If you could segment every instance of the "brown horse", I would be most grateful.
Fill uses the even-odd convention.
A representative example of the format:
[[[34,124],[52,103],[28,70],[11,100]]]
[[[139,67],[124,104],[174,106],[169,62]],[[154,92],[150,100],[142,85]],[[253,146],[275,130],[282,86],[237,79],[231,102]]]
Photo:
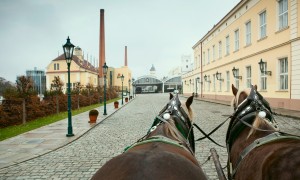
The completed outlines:
[[[170,93],[170,101],[155,119],[154,123],[146,135],[128,148],[127,148],[123,154],[119,155],[107,162],[104,166],[100,168],[92,178],[93,179],[118,180],[130,180],[153,179],[153,180],[168,179],[180,180],[187,179],[191,180],[196,179],[207,179],[207,178],[200,166],[194,155],[194,139],[191,120],[192,118],[192,114],[191,105],[193,101],[193,96],[188,98],[185,104],[186,107],[182,106],[179,100],[178,95],[174,96]]]
[[[253,179],[257,180],[262,179],[300,179],[300,137],[292,135],[279,131],[278,127],[268,103],[257,90],[257,86],[252,86],[252,88],[242,91],[238,91],[232,84],[232,89],[234,97],[232,104],[235,111],[231,119],[227,132],[226,139],[228,154],[228,179]]]

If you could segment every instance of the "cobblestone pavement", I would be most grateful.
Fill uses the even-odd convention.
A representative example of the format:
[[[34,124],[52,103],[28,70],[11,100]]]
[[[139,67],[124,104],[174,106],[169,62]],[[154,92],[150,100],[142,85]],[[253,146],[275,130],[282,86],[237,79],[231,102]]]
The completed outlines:
[[[144,135],[150,127],[155,117],[161,109],[165,106],[168,101],[168,94],[149,94],[145,95],[139,95],[127,105],[105,120],[100,123],[90,131],[77,140],[61,148],[44,155],[16,165],[11,166],[6,168],[0,169],[0,179],[90,179],[93,174],[106,162],[113,157],[121,153],[125,147],[131,144]],[[195,117],[195,122],[204,130],[208,133],[210,131],[220,123],[226,119],[226,115],[229,115],[233,112],[229,106],[200,101],[194,101],[193,106]],[[210,154],[210,148],[215,148],[220,157],[223,168],[226,164],[227,158],[227,153],[225,148],[218,147],[206,139],[196,143],[196,157],[201,164],[204,163]],[[282,129],[299,134],[299,120],[278,116],[276,118]],[[212,159],[201,166],[210,179],[217,179],[215,168]],[[218,142],[225,145],[225,136],[228,122],[211,136]],[[195,138],[203,137],[195,128]],[[183,100],[186,98],[180,98]]]

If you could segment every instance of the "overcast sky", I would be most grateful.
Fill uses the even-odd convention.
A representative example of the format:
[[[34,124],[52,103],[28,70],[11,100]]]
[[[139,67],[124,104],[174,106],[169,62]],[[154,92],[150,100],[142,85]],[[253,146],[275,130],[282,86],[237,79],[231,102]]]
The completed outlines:
[[[192,46],[199,40],[235,6],[241,0],[211,0],[207,1],[201,0],[0,0],[0,76],[14,83],[17,75],[25,75],[26,70],[31,70],[35,68],[42,70],[46,70],[47,65],[60,54],[63,53],[62,45],[66,43],[67,35],[73,44],[82,48],[86,58],[99,60],[99,43],[100,9],[105,9],[105,25],[106,61],[108,66],[119,67],[124,66],[124,49],[127,45],[128,57],[128,65],[135,78],[148,74],[153,63],[155,65],[157,77],[161,78],[168,75],[169,70],[180,65],[182,55],[193,55]]]

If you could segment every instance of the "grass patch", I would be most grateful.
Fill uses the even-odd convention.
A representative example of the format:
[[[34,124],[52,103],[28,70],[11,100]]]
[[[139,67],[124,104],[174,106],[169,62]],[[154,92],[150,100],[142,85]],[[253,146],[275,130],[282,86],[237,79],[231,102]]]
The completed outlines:
[[[67,110],[66,112],[62,112],[58,114],[54,114],[49,116],[36,119],[28,122],[24,125],[23,124],[9,127],[4,128],[0,129],[0,141],[10,138],[29,131],[33,130],[52,123],[59,121],[63,119],[67,118],[68,114]],[[98,107],[103,106],[103,102],[102,104],[95,104],[93,105],[80,108],[81,109],[72,110],[72,116],[85,112]],[[117,99],[113,99],[106,102],[108,103],[112,102],[119,99],[121,98],[115,98]]]

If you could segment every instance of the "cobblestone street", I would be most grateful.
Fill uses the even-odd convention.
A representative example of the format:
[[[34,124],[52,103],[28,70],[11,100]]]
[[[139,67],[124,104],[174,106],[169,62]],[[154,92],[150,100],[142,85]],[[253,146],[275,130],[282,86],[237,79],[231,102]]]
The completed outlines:
[[[93,174],[107,161],[122,152],[124,148],[130,145],[146,134],[158,112],[168,103],[169,94],[143,94],[138,96],[117,112],[100,123],[90,131],[77,140],[63,147],[39,157],[30,160],[22,163],[5,168],[0,169],[0,179],[90,179]],[[227,118],[232,112],[231,107],[223,105],[195,100],[192,105],[195,117],[194,116],[195,123],[199,125],[204,131],[208,133]],[[196,143],[196,157],[202,166],[203,169],[210,179],[218,179],[212,159],[203,165],[210,155],[210,149],[215,148],[220,158],[223,167],[225,167],[227,159],[227,152],[225,148],[219,147],[206,139]],[[279,124],[280,129],[291,133],[295,133],[299,135],[299,120],[279,116],[275,117]],[[222,145],[225,145],[225,138],[228,122],[226,122],[219,130],[212,135],[212,138]],[[195,136],[196,139],[203,136],[194,128]],[[181,97],[183,101],[186,99]]]

